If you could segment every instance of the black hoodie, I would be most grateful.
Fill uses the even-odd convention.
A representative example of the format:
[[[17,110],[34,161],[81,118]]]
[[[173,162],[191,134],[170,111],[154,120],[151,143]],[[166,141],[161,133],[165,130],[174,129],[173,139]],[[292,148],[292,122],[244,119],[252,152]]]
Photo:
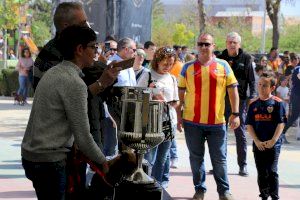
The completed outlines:
[[[229,57],[228,52],[226,48],[219,57],[220,58],[225,60],[229,63],[239,84],[238,86],[238,90],[239,96],[241,100],[246,100],[247,98],[247,89],[249,84],[250,94],[249,98],[253,98],[255,93],[255,80],[254,73],[252,65],[252,59],[250,55],[246,53],[241,49],[239,49],[239,51],[238,55],[234,57]]]

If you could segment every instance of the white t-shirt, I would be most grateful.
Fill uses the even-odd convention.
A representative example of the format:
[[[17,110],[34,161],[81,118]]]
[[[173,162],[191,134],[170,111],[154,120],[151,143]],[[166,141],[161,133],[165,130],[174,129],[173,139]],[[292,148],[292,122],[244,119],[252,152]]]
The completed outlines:
[[[276,91],[284,101],[286,99],[288,98],[289,89],[286,85],[286,87],[279,86],[276,90]]]
[[[169,73],[163,74],[159,74],[153,70],[150,71],[151,75],[151,80],[152,80],[156,81],[155,86],[161,91],[162,91],[166,102],[175,101],[179,101],[178,90],[178,85],[176,79],[177,78]],[[148,87],[149,81],[149,73],[143,73],[138,81],[137,86],[144,87]],[[173,125],[177,124],[177,116],[175,108],[174,109],[171,105],[170,108],[170,117]]]

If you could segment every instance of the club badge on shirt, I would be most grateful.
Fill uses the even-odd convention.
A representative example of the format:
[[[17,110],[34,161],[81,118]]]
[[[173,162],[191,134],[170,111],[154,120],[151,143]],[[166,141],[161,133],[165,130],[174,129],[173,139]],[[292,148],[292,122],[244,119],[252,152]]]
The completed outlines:
[[[273,112],[274,108],[273,106],[268,106],[267,109],[268,112],[271,113]]]

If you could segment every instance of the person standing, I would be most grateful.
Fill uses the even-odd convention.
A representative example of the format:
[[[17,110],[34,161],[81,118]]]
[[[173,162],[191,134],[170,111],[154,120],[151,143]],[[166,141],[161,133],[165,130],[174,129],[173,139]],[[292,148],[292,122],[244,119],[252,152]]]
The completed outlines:
[[[230,127],[235,129],[240,125],[238,111],[239,100],[237,88],[237,81],[232,70],[226,61],[216,58],[213,53],[215,46],[213,36],[207,33],[199,35],[197,44],[199,53],[197,60],[185,64],[181,72],[178,83],[180,104],[177,111],[178,119],[177,129],[182,132],[182,124],[184,128],[186,141],[189,152],[190,163],[192,171],[195,190],[196,191],[193,197],[194,200],[203,200],[206,189],[205,182],[206,176],[204,163],[205,141],[207,141],[213,169],[214,176],[217,186],[217,190],[220,200],[234,200],[230,192],[229,183],[227,175],[227,137],[225,125],[224,111],[225,105],[225,94],[227,90],[231,105],[233,111],[229,118]],[[183,105],[183,116],[181,116],[181,109]]]
[[[66,160],[74,141],[80,151],[92,161],[96,163],[104,172],[108,172],[108,167],[105,157],[93,139],[90,133],[89,122],[87,108],[87,87],[81,77],[83,68],[91,66],[93,63],[97,48],[95,32],[91,28],[73,25],[68,27],[62,32],[58,41],[60,51],[64,59],[62,62],[48,70],[36,89],[31,112],[23,140],[21,146],[22,164],[25,170],[26,177],[32,181],[34,187],[39,200],[53,199],[60,200],[64,199],[67,183]]]
[[[34,61],[33,60],[31,56],[31,52],[30,52],[29,48],[23,48],[21,52],[21,57],[20,57],[16,66],[16,68],[19,73],[19,84],[18,95],[23,97],[23,101],[24,100],[22,104],[23,105],[28,102],[25,100],[27,99],[29,84],[29,71],[32,69]]]
[[[55,37],[46,44],[41,50],[36,59],[34,63],[33,72],[33,89],[37,90],[39,82],[45,73],[50,69],[56,65],[62,62],[64,58],[63,53],[59,47],[59,40],[61,32],[66,28],[73,25],[78,25],[84,27],[89,27],[86,14],[81,3],[77,2],[63,2],[58,5],[55,11],[53,19],[56,30]],[[121,68],[108,68],[101,73],[95,77],[90,73],[86,73],[90,68],[83,68],[83,71],[85,71],[85,75],[82,77],[85,82],[87,86],[88,97],[88,113],[90,122],[90,126],[91,134],[93,135],[99,146],[102,146],[101,141],[97,141],[98,135],[100,132],[100,121],[97,117],[101,115],[99,107],[103,106],[98,101],[94,101],[98,95],[107,97],[107,92],[116,79]],[[80,167],[80,176],[82,185],[79,190],[84,191],[85,187],[85,183],[86,164],[82,163]]]
[[[270,50],[268,58],[268,66],[269,64],[272,68],[273,72],[278,73],[278,69],[280,65],[282,62],[281,58],[279,56],[279,52],[278,48],[274,47],[273,46]]]
[[[261,200],[267,200],[270,195],[273,200],[278,200],[279,196],[278,192],[279,188],[279,178],[277,173],[279,157],[282,141],[281,135],[286,119],[286,115],[283,103],[281,99],[271,94],[276,89],[276,76],[269,72],[264,72],[260,78],[258,88],[259,97],[252,102],[249,107],[247,117],[247,129],[253,140],[253,151],[258,177],[258,183]]]
[[[226,48],[219,57],[220,58],[226,60],[230,65],[238,82],[239,104],[239,110],[236,114],[240,116],[240,126],[234,130],[235,135],[236,139],[237,157],[239,168],[239,175],[244,176],[248,176],[247,165],[247,143],[245,129],[245,125],[247,102],[248,97],[247,94],[247,90],[249,86],[249,98],[252,99],[255,95],[255,80],[254,73],[252,65],[252,59],[250,55],[245,52],[241,49],[241,37],[237,32],[232,32],[227,35],[226,42]],[[227,124],[230,113],[233,113],[230,108],[230,104],[228,96],[226,98],[225,117]]]
[[[288,118],[287,124],[286,125],[283,130],[283,134],[286,134],[287,131],[300,116],[300,103],[299,105],[300,99],[300,66],[298,66],[294,68],[291,78],[292,85],[291,88],[290,100],[291,106],[291,110],[289,111],[291,114]],[[298,138],[297,139],[298,141]]]
[[[128,59],[134,58],[136,54],[136,44],[132,39],[128,38],[123,38],[119,40],[117,44],[117,53],[110,57],[108,61],[108,64],[112,62],[113,61],[120,61]],[[132,67],[124,70],[123,70],[119,73],[117,83],[114,84],[114,86],[136,86],[136,80],[134,71]]]
[[[153,59],[154,54],[156,50],[156,46],[152,41],[148,41],[144,43],[144,50],[146,54],[146,56],[143,62],[142,66],[146,68],[150,68],[150,64]]]
[[[169,114],[172,128],[172,135],[175,135],[177,120],[176,110],[175,109],[178,105],[178,90],[176,77],[170,74],[169,72],[177,58],[177,57],[173,48],[166,46],[158,49],[155,53],[153,59],[151,63],[151,71],[143,74],[143,76],[139,79],[138,86],[143,87],[154,87],[160,91],[154,94],[154,98],[166,102],[168,107],[169,107],[169,111],[166,109],[163,114],[163,120],[169,118],[167,117]],[[170,149],[172,141],[168,139],[152,149],[145,155],[145,159],[152,165],[152,176],[161,184],[163,188],[167,188],[169,181],[170,157]]]

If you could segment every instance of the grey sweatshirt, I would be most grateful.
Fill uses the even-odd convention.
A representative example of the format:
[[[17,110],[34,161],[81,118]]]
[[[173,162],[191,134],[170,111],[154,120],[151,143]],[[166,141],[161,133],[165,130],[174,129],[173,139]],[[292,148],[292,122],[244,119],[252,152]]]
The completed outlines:
[[[66,159],[67,155],[73,143],[74,139],[81,152],[94,162],[101,164],[105,161],[105,157],[94,141],[90,133],[87,106],[87,87],[84,82],[80,77],[81,72],[80,68],[73,63],[68,61],[63,62],[48,70],[39,83],[35,93],[33,104],[29,120],[22,143],[22,157],[28,161],[37,162],[54,162]]]

